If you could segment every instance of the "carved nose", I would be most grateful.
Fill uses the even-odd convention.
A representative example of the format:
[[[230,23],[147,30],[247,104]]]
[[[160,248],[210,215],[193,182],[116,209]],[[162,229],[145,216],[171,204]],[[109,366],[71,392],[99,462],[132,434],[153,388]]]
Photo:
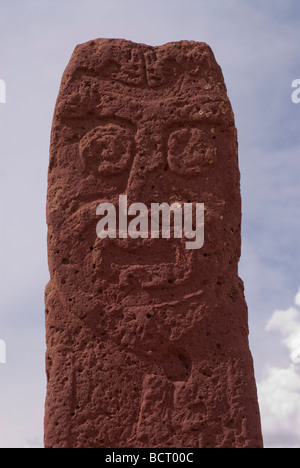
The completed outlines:
[[[159,127],[137,132],[137,138],[136,153],[128,182],[127,191],[128,199],[128,203],[141,202],[147,203],[155,201],[159,198],[159,194],[163,193],[163,189],[165,184],[164,178],[167,161],[164,153],[161,132]]]

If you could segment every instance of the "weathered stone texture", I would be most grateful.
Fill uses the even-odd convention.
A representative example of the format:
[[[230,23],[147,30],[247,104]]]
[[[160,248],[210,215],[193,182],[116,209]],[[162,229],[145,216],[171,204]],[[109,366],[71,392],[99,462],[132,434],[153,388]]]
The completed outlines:
[[[47,213],[49,230],[48,245],[51,280],[46,289],[47,363],[48,385],[45,422],[45,447],[65,448],[124,447],[254,448],[263,446],[252,358],[249,350],[247,309],[242,282],[238,276],[241,239],[241,207],[236,128],[222,73],[211,50],[206,44],[186,41],[154,47],[118,40],[96,40],[77,47],[64,74],[55,112],[52,134]],[[120,194],[128,194],[128,203],[196,202],[205,204],[205,243],[201,250],[186,250],[183,241],[176,239],[99,239],[96,234],[96,208],[101,201],[117,203]]]

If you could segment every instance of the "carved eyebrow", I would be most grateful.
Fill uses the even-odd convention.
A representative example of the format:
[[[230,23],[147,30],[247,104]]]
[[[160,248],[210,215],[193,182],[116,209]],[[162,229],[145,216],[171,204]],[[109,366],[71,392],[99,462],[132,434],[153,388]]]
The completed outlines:
[[[123,129],[128,131],[128,133],[132,135],[132,139],[134,140],[137,132],[137,126],[131,120],[114,115],[98,115],[93,112],[85,116],[74,116],[68,119],[61,119],[60,124],[67,128],[71,129],[74,136],[72,137],[73,143],[77,143],[81,141],[84,137],[94,129],[98,127],[105,127],[110,125],[114,125],[118,126]]]
[[[117,116],[113,114],[109,115],[99,115],[95,114],[95,115],[90,114],[88,119],[86,120],[87,128],[87,132],[91,131],[92,129],[97,127],[100,126],[106,126],[112,124],[113,124],[129,129],[132,133],[136,133],[137,131],[137,126],[129,119]],[[80,121],[84,117],[79,117],[81,118],[75,119]]]
[[[162,130],[162,135],[164,135],[164,141],[167,143],[172,133],[178,130],[183,130],[185,129],[190,130],[192,129],[205,130],[209,131],[213,126],[218,124],[218,119],[212,119],[206,118],[200,121],[200,119],[182,122],[183,121],[174,121],[166,125]]]

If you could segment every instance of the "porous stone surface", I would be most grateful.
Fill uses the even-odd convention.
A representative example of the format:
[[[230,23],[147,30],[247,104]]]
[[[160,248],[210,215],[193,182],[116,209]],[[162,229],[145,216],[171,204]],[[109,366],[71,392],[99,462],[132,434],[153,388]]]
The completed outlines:
[[[49,264],[51,279],[46,289],[47,367],[48,384],[45,419],[45,444],[47,448],[144,448],[262,448],[262,437],[255,379],[248,339],[248,317],[242,281],[238,276],[241,240],[241,207],[237,136],[234,119],[221,70],[207,44],[185,41],[154,47],[121,40],[101,39],[77,46],[63,77],[53,120],[47,208]],[[128,203],[139,202],[150,206],[152,202],[196,202],[205,204],[205,244],[201,250],[187,250],[181,239],[98,239],[96,232],[97,221],[96,209],[100,202],[110,202],[117,206],[120,194],[128,195]]]

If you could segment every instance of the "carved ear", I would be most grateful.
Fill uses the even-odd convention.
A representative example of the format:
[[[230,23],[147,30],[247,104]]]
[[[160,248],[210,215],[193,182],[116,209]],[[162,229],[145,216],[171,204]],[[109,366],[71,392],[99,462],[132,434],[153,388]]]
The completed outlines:
[[[129,41],[121,40],[98,39],[81,45],[77,46],[74,51],[70,62],[63,78],[65,82],[72,77],[76,77],[76,81],[80,76],[91,76],[100,80],[109,80],[113,83],[114,81],[129,85],[140,87],[147,86],[147,82],[145,70],[145,59],[144,54],[153,48],[142,44],[135,44]]]
[[[101,50],[101,43],[100,45],[98,58],[99,62],[98,68],[99,72],[98,79],[109,79],[129,85],[141,87],[147,85],[145,72],[144,46],[132,45],[129,41],[124,48],[116,47],[113,43],[109,47],[105,47],[104,51]]]
[[[145,53],[145,57],[147,78],[150,87],[156,87],[165,84],[169,86],[175,85],[177,81],[184,88],[191,88],[195,89],[195,84],[200,83],[204,86],[208,83],[209,77],[213,76],[216,83],[216,71],[220,78],[220,82],[224,82],[221,70],[216,61],[213,53],[210,47],[204,43],[194,43],[182,41],[179,49],[178,44],[170,43],[159,47],[155,47]]]

